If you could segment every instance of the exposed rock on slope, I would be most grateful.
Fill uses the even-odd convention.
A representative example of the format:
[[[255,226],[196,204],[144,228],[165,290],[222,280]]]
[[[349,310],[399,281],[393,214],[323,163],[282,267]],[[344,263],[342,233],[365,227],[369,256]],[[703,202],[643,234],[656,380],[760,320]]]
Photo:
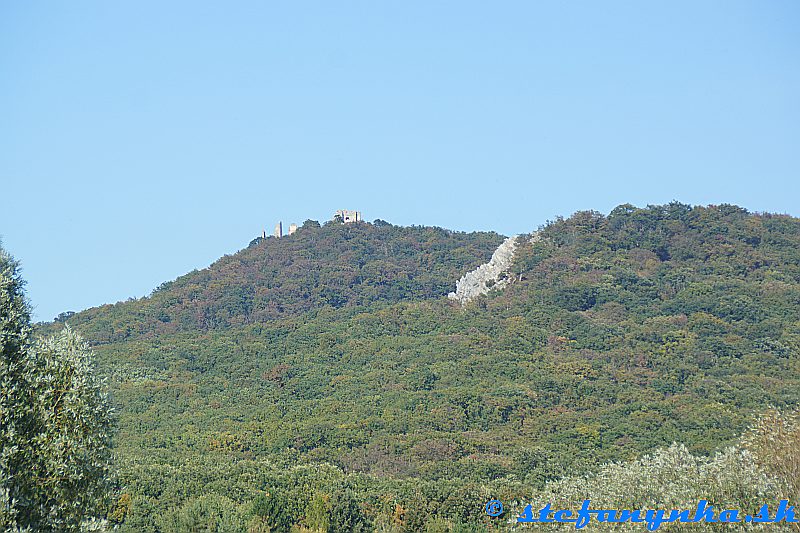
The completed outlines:
[[[494,252],[489,262],[464,275],[456,284],[456,291],[448,294],[448,298],[459,301],[463,306],[477,297],[488,292],[493,289],[503,289],[510,281],[506,274],[512,264],[516,247],[517,235],[506,239]]]

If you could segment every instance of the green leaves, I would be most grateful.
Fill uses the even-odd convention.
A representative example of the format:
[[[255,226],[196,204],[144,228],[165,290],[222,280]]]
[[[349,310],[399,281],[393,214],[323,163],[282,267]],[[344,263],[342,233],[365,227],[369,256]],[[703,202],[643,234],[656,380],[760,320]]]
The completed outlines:
[[[77,531],[83,519],[103,514],[111,481],[111,409],[92,368],[91,353],[81,338],[67,327],[59,335],[32,343],[29,338],[29,319],[16,266],[6,255],[0,255],[0,338],[2,357],[0,368],[0,440],[2,447],[0,458],[0,526],[6,529],[29,528],[38,531]]]
[[[94,375],[89,348],[79,336],[67,327],[60,335],[38,341],[34,347],[36,371],[31,383],[37,421],[31,443],[33,458],[33,480],[36,486],[36,500],[47,501],[51,507],[45,518],[59,524],[75,525],[87,514],[97,514],[103,512],[110,487],[111,444],[111,411],[98,379]]]
[[[16,482],[17,477],[23,475],[28,465],[29,456],[25,452],[29,432],[36,420],[30,390],[31,369],[33,365],[29,352],[30,336],[30,319],[23,291],[23,282],[19,274],[18,264],[0,247],[0,479],[0,525],[5,529],[15,528],[18,519],[20,502],[27,499],[26,490]]]

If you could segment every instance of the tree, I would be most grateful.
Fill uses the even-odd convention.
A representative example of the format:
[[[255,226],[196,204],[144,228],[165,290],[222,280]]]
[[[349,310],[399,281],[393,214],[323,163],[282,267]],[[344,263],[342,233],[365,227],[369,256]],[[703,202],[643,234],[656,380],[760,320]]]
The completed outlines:
[[[0,400],[0,506],[0,524],[5,530],[28,529],[39,531],[77,531],[85,518],[102,514],[107,502],[111,480],[111,409],[92,368],[92,354],[81,338],[67,327],[58,335],[35,341],[31,339],[30,317],[17,264],[10,256],[0,249]]]
[[[167,533],[232,532],[246,531],[246,525],[235,502],[224,496],[211,493],[195,498],[186,503],[183,507],[176,511],[167,515],[160,520],[163,531]],[[271,531],[266,528],[262,530]],[[257,532],[257,528],[252,528]]]
[[[54,318],[54,322],[65,322],[70,318],[76,314],[74,311],[67,311],[60,313]]]
[[[348,532],[353,533],[367,531],[370,529],[366,518],[360,508],[353,492],[349,489],[339,491],[334,494],[331,500],[331,505],[329,531],[334,533],[341,532]]]
[[[15,526],[18,502],[25,499],[24,487],[16,481],[19,472],[25,472],[25,443],[22,438],[28,433],[27,429],[32,427],[32,410],[28,395],[28,353],[31,333],[29,309],[24,297],[22,280],[18,270],[18,264],[0,247],[0,357],[0,451],[0,526],[7,530]]]

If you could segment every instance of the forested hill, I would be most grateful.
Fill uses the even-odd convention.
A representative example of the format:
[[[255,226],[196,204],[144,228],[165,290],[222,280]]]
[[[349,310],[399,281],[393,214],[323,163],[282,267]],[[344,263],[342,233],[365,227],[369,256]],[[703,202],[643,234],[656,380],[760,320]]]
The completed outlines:
[[[119,412],[119,432],[115,439],[126,500],[124,531],[187,531],[208,514],[239,524],[255,521],[284,532],[294,523],[318,530],[354,530],[347,523],[383,524],[385,531],[423,531],[427,524],[478,524],[487,519],[482,507],[491,496],[510,501],[535,494],[551,479],[593,471],[602,463],[632,459],[655,448],[681,441],[694,453],[709,454],[733,441],[765,406],[797,407],[800,393],[800,220],[785,215],[753,214],[734,206],[692,207],[676,203],[639,209],[624,204],[607,215],[586,211],[548,224],[535,234],[520,238],[509,284],[463,307],[443,297],[465,271],[488,259],[503,237],[493,234],[459,234],[431,228],[403,228],[364,224],[301,228],[293,237],[259,243],[159,289],[151,298],[83,312],[67,321],[94,344],[99,368],[108,379]]]
[[[295,234],[281,238],[254,239],[245,250],[223,257],[206,269],[195,271],[163,284],[147,298],[93,308],[69,317],[69,324],[80,328],[94,344],[183,331],[203,331],[262,322],[289,317],[328,306],[338,308],[439,297],[451,290],[455,280],[465,272],[488,260],[503,237],[495,233],[483,232],[463,233],[432,227],[399,227],[384,222],[351,224],[329,223],[322,226],[309,219]],[[43,326],[43,331],[52,330],[52,326]]]
[[[524,280],[503,297],[510,304],[541,311],[546,308],[575,312],[590,323],[606,322],[615,323],[619,318],[635,314],[641,317],[662,314],[686,316],[701,312],[737,326],[760,323],[771,316],[773,320],[759,334],[766,335],[780,332],[772,329],[779,322],[789,326],[795,321],[800,299],[800,219],[784,215],[750,214],[744,209],[731,205],[696,207],[674,203],[640,209],[628,205],[618,206],[607,217],[595,212],[579,212],[568,219],[549,224],[536,236],[535,243],[527,242],[518,250],[514,272]]]

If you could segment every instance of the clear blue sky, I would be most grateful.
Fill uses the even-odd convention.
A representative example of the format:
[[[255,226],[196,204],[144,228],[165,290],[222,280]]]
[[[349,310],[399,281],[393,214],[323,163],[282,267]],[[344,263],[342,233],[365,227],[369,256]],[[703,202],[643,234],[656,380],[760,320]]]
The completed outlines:
[[[3,2],[0,6],[0,232],[4,246],[21,261],[37,319],[145,294],[158,284],[242,248],[264,228],[310,219],[325,220],[338,208],[361,209],[368,220],[381,218],[396,224],[438,225],[461,230],[493,229],[505,234],[530,231],[548,219],[586,208],[607,212],[620,203],[736,203],[754,211],[800,213],[800,1],[553,1],[477,2],[461,1],[377,2],[147,2]]]

